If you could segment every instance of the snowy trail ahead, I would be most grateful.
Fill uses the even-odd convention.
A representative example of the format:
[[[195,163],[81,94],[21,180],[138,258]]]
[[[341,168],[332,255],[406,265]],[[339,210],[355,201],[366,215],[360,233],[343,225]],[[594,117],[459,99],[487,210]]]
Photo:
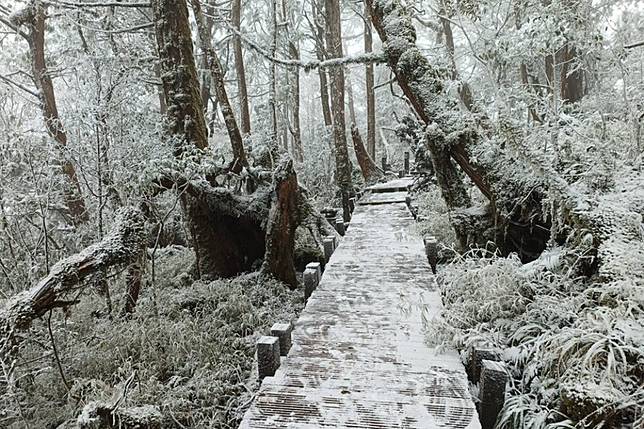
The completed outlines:
[[[422,240],[413,229],[414,221],[405,204],[404,179],[381,185],[363,198],[355,211],[349,228],[326,268],[321,282],[295,325],[292,348],[274,377],[265,378],[255,400],[241,424],[241,428],[295,428],[300,429],[335,428],[481,428],[468,388],[465,371],[455,350],[439,353],[425,343],[423,319],[430,322],[440,312],[441,300],[425,255]]]

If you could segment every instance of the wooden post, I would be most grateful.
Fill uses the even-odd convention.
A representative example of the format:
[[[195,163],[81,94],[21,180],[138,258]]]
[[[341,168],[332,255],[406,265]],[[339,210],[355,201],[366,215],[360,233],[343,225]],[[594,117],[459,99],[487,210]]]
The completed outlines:
[[[474,383],[478,383],[480,379],[481,371],[482,364],[483,360],[495,361],[499,361],[500,357],[497,351],[489,348],[472,347],[469,352],[469,359],[467,367],[467,371],[471,382]]]
[[[497,420],[499,413],[503,407],[505,399],[505,390],[508,379],[508,374],[504,363],[487,360],[483,360],[481,370],[481,378],[479,394],[480,403],[479,404],[479,416],[481,423],[482,429],[493,429]]]
[[[280,365],[280,346],[278,337],[268,336],[261,336],[257,342],[257,350],[258,372],[260,380],[267,376],[273,376],[279,367]]]
[[[292,340],[291,335],[293,327],[291,323],[275,323],[271,328],[271,336],[277,337],[279,341],[279,348],[281,356],[286,356],[290,349],[292,344]]]
[[[410,171],[410,154],[407,150],[405,153],[404,151],[404,171],[405,175],[408,175]]]
[[[332,237],[325,237],[323,240],[324,251],[325,261],[326,262],[328,263],[334,251],[335,247],[334,243],[335,241],[336,240]]]
[[[403,178],[405,175],[405,174],[404,170],[400,170],[398,174],[399,178]]]
[[[387,159],[386,157],[382,157],[381,160],[382,164],[382,168],[383,172],[386,172],[387,170]]]
[[[345,226],[344,221],[342,217],[337,217],[335,220],[335,228],[338,233],[342,236],[346,235],[345,234]]]
[[[424,238],[424,242],[426,254],[433,273],[436,274],[436,268],[437,264],[438,252],[437,239],[433,236],[428,236]]]
[[[312,262],[306,265],[306,269],[311,269],[315,271],[317,276],[318,284],[321,280],[322,276],[322,268],[321,263],[317,262]]]
[[[305,301],[307,301],[311,295],[313,291],[317,288],[318,282],[317,272],[314,269],[306,268],[303,274],[303,278],[305,297]]]

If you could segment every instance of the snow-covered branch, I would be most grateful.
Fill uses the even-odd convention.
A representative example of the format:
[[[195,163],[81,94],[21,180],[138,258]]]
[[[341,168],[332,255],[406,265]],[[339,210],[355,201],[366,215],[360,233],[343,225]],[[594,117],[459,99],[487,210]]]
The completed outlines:
[[[301,68],[308,72],[309,70],[337,67],[341,67],[352,64],[378,64],[386,62],[386,58],[383,52],[366,53],[320,61],[319,60],[305,61],[290,59],[281,59],[273,56],[256,43],[233,27],[229,26],[227,27],[239,37],[245,44],[267,59],[271,61],[284,66]]]

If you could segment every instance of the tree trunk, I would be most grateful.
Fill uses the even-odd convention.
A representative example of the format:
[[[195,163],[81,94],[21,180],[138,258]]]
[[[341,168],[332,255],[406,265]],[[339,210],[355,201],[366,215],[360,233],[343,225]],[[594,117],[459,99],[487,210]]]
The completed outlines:
[[[352,192],[351,169],[346,140],[346,130],[344,106],[345,102],[344,71],[342,67],[335,67],[330,71],[331,81],[331,109],[333,116],[333,128],[336,163],[336,181],[340,191],[342,202],[344,221],[350,221],[349,197]],[[327,32],[327,49],[329,58],[340,58],[344,55],[342,51],[341,14],[339,0],[325,0],[325,5]]]
[[[311,30],[314,35],[316,56],[318,61],[324,61],[327,56],[325,45],[324,27],[319,23],[323,19],[323,16],[318,9],[316,4],[316,0],[311,1],[312,7],[312,13],[313,21]],[[318,70],[320,89],[320,97],[321,103],[325,126],[332,126],[332,119],[330,107],[328,77],[327,73],[321,66]]]
[[[299,69],[295,68],[293,76],[291,99],[292,109],[292,129],[291,131],[293,139],[293,156],[299,163],[303,163],[303,146],[301,134],[300,105],[300,80]],[[290,55],[293,60],[300,60],[299,50],[294,42],[289,42],[289,47]]]
[[[200,91],[202,105],[204,110],[204,116],[208,117],[208,107],[211,94],[212,79],[209,72],[209,57],[207,53],[203,48],[203,43],[201,49],[201,63],[202,75]],[[211,17],[206,17],[205,20],[206,33],[208,34],[208,39],[212,38],[213,20]]]
[[[231,143],[234,158],[230,165],[230,169],[235,173],[239,173],[244,167],[248,167],[248,162],[244,148],[242,136],[237,124],[224,84],[224,76],[220,62],[216,52],[213,49],[210,32],[203,14],[199,0],[191,0],[193,10],[197,24],[202,51],[207,60],[208,65],[210,70],[212,83],[215,87],[215,91]]]
[[[353,124],[357,122],[356,120],[355,107],[353,90],[350,72],[347,68],[345,76],[346,92],[348,99],[349,115],[350,123]]]
[[[451,209],[466,208],[469,204],[466,188],[453,164],[454,160],[490,202],[486,217],[490,220],[499,249],[506,254],[515,250],[528,261],[545,248],[548,238],[549,220],[543,216],[541,204],[542,189],[535,185],[529,189],[504,168],[508,165],[515,165],[518,161],[501,147],[487,144],[482,149],[483,138],[473,124],[473,119],[469,113],[460,111],[456,102],[444,95],[444,76],[439,69],[433,67],[415,44],[416,37],[409,13],[398,1],[388,2],[366,0],[375,27],[383,41],[388,62],[403,92],[418,115],[427,126],[428,144],[443,197]],[[470,229],[484,241],[485,237],[475,221],[470,223]],[[503,239],[511,236],[517,231],[526,239],[521,242]],[[480,150],[487,153],[486,157],[473,158],[470,154]],[[454,225],[459,238],[463,238],[463,230]],[[473,217],[461,210],[465,217]],[[516,210],[519,200],[521,210]],[[529,243],[524,249],[523,243]],[[528,200],[525,195],[532,196]]]
[[[575,60],[577,55],[577,51],[575,47],[568,44],[563,48],[562,56],[561,77],[561,99],[570,103],[574,103],[580,101],[584,94],[583,79],[583,70],[578,69],[571,72],[569,71],[575,67],[573,63]]]
[[[442,25],[443,31],[445,38],[445,44],[450,62],[451,79],[455,81],[460,81],[458,89],[459,97],[464,106],[471,111],[473,106],[472,94],[469,85],[465,82],[460,80],[455,58],[455,48],[452,30],[450,21],[444,16],[446,12],[444,6],[441,10],[441,16],[440,20]]]
[[[243,135],[247,135],[251,133],[250,113],[245,69],[241,39],[240,35],[234,35],[232,43],[233,43],[234,59],[238,85],[241,123],[241,131]],[[241,0],[232,0],[231,20],[233,26],[237,31],[241,31]]]
[[[193,52],[193,48],[186,0],[156,0],[152,2],[158,50],[160,61],[162,82],[167,108],[167,115],[166,132],[169,137],[178,137],[175,148],[175,154],[180,155],[183,151],[185,145],[190,144],[204,150],[208,145],[207,131],[200,94],[198,81]]]
[[[374,79],[374,65],[370,63],[365,66],[366,92],[367,114],[367,151],[370,157],[374,160],[376,155],[375,151],[376,143],[376,123]],[[369,53],[373,51],[373,39],[371,21],[366,5],[365,7],[364,20],[365,18],[364,43],[365,53]]]
[[[297,225],[298,184],[292,161],[285,157],[275,171],[273,181],[273,192],[271,192],[271,206],[268,217],[268,225],[266,231],[266,247],[262,271],[269,273],[290,286],[294,289],[297,285],[294,263],[295,232]]]
[[[459,136],[448,149],[451,157],[461,168],[488,199],[492,199],[493,195],[484,170],[471,162],[467,144],[477,137],[470,135],[464,121],[447,121],[449,113],[459,110],[455,103],[443,96],[443,77],[438,70],[434,68],[415,45],[416,35],[409,15],[399,2],[384,3],[366,0],[374,26],[384,44],[388,63],[406,97],[422,121],[427,125],[444,122],[445,126],[456,128],[441,130],[446,135]],[[444,159],[441,153],[431,155],[437,159]],[[453,183],[458,188],[464,188],[463,183]],[[445,165],[445,169],[451,169],[450,165]],[[401,31],[401,26],[405,26],[405,31]],[[446,176],[451,176],[450,172],[445,172]],[[397,19],[389,19],[393,15]],[[437,167],[443,168],[442,164]]]
[[[355,123],[352,123],[351,128],[351,132],[355,154],[363,176],[368,183],[375,181],[383,175],[382,171],[369,155],[364,145],[358,129]]]
[[[63,189],[63,194],[66,206],[68,207],[72,222],[77,225],[90,220],[82,194],[79,181],[74,166],[67,158],[64,152],[67,145],[68,138],[58,112],[56,98],[52,80],[47,69],[45,54],[45,25],[46,15],[44,7],[41,2],[36,0],[27,6],[29,13],[19,15],[20,19],[15,23],[19,26],[27,23],[30,30],[28,40],[31,55],[33,78],[39,93],[40,105],[47,131],[54,139],[61,150],[63,159],[61,161],[62,170],[66,178],[66,183]]]
[[[156,0],[152,3],[159,56],[161,61],[161,73],[165,97],[168,108],[165,137],[175,138],[175,155],[180,156],[186,145],[192,145],[203,150],[207,145],[207,131],[199,91],[199,85],[194,61],[192,41],[186,0]],[[203,203],[192,195],[184,194],[182,198],[182,205],[187,216],[198,261],[199,273],[213,273],[219,262],[216,243],[218,238],[211,230],[213,219],[204,212]]]
[[[278,131],[277,108],[276,104],[277,102],[277,66],[275,61],[269,61],[270,72],[269,77],[270,92],[269,95],[269,103],[271,122],[271,146],[270,150],[272,158],[272,166],[275,164],[278,152]],[[272,35],[270,52],[271,58],[275,58],[277,54],[277,39],[278,35],[277,18],[277,0],[271,0],[271,9]]]

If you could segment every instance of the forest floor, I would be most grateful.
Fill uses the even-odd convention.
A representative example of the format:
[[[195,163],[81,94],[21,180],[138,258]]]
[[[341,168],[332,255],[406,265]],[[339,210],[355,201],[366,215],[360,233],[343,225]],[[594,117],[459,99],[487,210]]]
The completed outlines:
[[[299,289],[293,291],[281,283],[260,277],[255,273],[246,274],[230,280],[218,280],[207,283],[192,280],[185,272],[193,263],[193,250],[180,247],[168,247],[158,254],[156,278],[160,279],[154,287],[144,287],[136,312],[130,319],[109,318],[105,311],[97,311],[104,301],[98,294],[76,306],[65,317],[53,316],[51,321],[60,360],[67,381],[63,381],[53,357],[48,353],[42,358],[43,348],[49,349],[46,326],[36,325],[37,340],[26,347],[24,360],[39,368],[32,377],[19,382],[20,389],[10,398],[16,403],[2,404],[5,410],[17,409],[21,415],[8,428],[53,428],[79,415],[84,406],[95,401],[113,402],[122,395],[127,380],[134,375],[135,382],[120,406],[157,405],[164,417],[169,416],[168,427],[211,428],[236,428],[241,417],[237,411],[258,387],[255,372],[255,343],[258,336],[266,334],[274,322],[294,321],[303,306],[303,291]]]

